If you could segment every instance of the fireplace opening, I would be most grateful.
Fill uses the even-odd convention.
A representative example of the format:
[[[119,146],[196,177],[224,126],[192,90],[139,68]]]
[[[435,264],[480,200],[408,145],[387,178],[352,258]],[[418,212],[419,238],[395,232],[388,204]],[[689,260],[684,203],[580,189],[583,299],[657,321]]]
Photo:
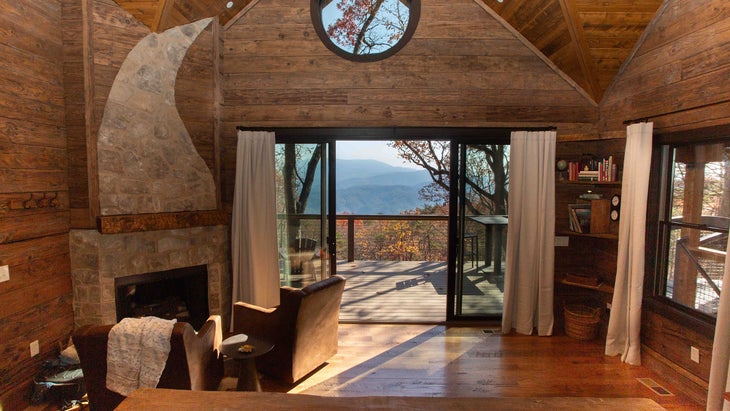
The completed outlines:
[[[189,323],[198,331],[209,317],[207,278],[207,265],[202,265],[157,272],[115,278],[117,322],[126,317],[134,317],[153,316],[166,319],[174,319]]]

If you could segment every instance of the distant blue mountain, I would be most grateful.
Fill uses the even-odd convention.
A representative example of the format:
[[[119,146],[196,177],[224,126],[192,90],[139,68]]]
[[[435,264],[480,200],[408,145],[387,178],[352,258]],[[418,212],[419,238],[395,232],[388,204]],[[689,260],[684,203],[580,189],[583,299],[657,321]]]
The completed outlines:
[[[337,190],[353,187],[370,185],[383,186],[401,185],[422,187],[431,181],[428,171],[409,168],[392,166],[375,160],[337,160]]]
[[[355,186],[337,191],[337,214],[345,212],[359,214],[375,214],[396,215],[406,210],[410,210],[423,206],[423,201],[418,196],[419,186],[387,185],[370,185],[366,186]]]
[[[336,209],[337,213],[372,214],[399,214],[403,211],[416,209],[424,206],[424,201],[418,197],[418,191],[432,180],[426,170],[392,166],[388,164],[374,160],[352,160],[338,159],[336,165],[337,188]],[[307,213],[316,213],[320,194],[320,187],[313,187],[307,207]]]

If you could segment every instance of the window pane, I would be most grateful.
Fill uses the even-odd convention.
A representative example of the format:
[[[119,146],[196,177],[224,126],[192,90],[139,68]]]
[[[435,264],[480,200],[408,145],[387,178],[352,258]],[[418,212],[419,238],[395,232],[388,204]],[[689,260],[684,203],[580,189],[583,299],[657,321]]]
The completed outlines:
[[[727,243],[728,217],[730,213],[730,197],[728,148],[726,144],[706,144],[677,147],[674,151],[674,163],[672,169],[671,218],[664,220],[669,230],[667,249],[666,296],[676,302],[711,315],[716,315],[722,281]]]
[[[716,315],[719,301],[719,292],[722,287],[722,277],[724,272],[725,250],[728,234],[719,232],[701,230],[674,226],[671,232],[668,259],[668,273],[665,295],[676,302],[698,310],[707,314]]]
[[[675,149],[675,157],[672,199],[672,217],[674,221],[715,226],[727,227],[725,220],[730,214],[730,189],[727,178],[730,165],[728,158],[728,147],[724,144],[715,144],[711,145],[699,145],[682,147]],[[718,219],[711,217],[723,217]]]

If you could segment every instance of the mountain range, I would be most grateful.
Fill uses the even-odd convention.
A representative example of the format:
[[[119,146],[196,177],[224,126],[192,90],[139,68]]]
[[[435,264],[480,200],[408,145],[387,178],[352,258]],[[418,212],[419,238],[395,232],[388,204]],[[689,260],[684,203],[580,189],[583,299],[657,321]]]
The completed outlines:
[[[337,214],[347,213],[356,214],[399,214],[403,211],[410,210],[424,206],[424,201],[417,195],[420,189],[431,182],[430,176],[426,170],[394,166],[375,160],[337,159],[336,164],[336,208]],[[311,200],[318,198],[320,194],[319,187],[313,187],[306,213],[317,213],[317,202]]]

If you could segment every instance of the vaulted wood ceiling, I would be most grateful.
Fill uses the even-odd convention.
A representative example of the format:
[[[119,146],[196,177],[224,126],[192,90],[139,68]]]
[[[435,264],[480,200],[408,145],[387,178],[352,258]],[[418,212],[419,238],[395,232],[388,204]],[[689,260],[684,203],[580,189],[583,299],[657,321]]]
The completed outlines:
[[[481,0],[528,40],[558,67],[587,92],[598,103],[661,4],[661,0]],[[219,16],[221,24],[224,25],[247,7],[259,0],[114,0],[122,7],[155,32],[161,32],[169,28],[212,16]]]

